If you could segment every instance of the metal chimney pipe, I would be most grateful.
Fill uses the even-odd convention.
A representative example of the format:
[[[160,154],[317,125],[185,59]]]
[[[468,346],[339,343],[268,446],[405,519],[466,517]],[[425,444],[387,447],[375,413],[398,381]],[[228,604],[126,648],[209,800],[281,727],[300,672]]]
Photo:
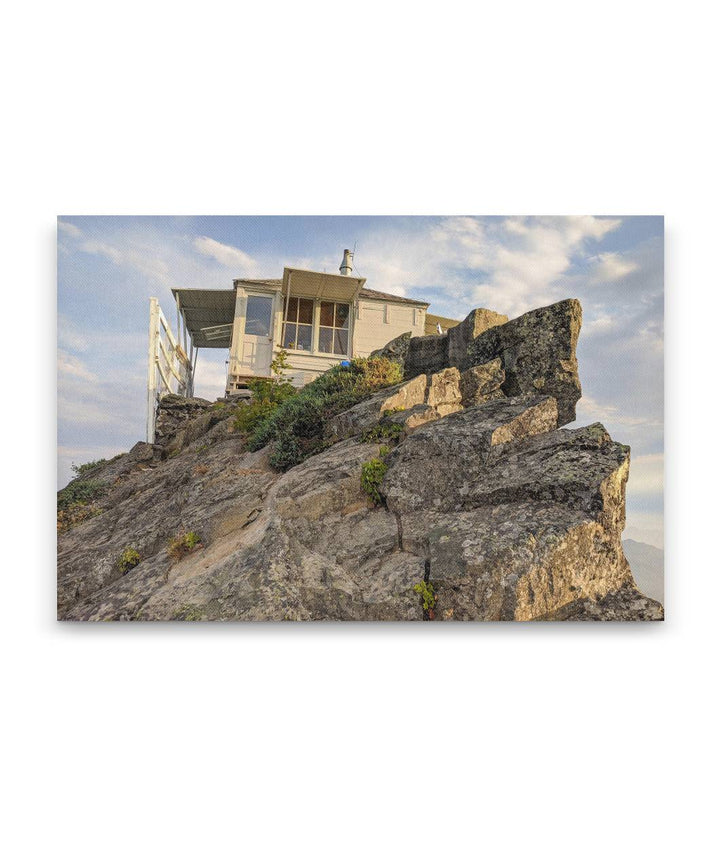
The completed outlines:
[[[351,253],[349,249],[344,249],[344,253],[343,258],[341,265],[339,269],[341,274],[344,276],[350,276],[353,270],[352,265],[353,253]]]

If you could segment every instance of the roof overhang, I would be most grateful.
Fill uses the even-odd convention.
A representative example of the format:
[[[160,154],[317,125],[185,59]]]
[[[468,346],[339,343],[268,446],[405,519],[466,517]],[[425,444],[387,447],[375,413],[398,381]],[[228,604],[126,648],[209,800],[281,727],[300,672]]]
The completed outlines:
[[[216,348],[229,349],[231,343],[236,297],[235,290],[175,289],[171,290],[176,300],[192,342],[194,348]]]
[[[289,294],[296,297],[304,297],[334,301],[352,302],[356,299],[366,280],[362,278],[341,275],[316,272],[286,267],[283,272],[282,289],[284,295]]]

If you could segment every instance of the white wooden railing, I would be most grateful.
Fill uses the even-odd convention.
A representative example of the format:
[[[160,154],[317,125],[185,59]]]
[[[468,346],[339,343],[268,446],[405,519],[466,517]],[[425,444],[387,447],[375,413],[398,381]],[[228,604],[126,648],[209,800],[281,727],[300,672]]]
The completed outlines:
[[[157,402],[164,396],[171,393],[187,396],[192,396],[192,366],[189,358],[173,334],[170,326],[162,312],[157,298],[150,298],[150,315],[148,361],[147,406],[146,439],[149,444],[155,441],[155,426]]]

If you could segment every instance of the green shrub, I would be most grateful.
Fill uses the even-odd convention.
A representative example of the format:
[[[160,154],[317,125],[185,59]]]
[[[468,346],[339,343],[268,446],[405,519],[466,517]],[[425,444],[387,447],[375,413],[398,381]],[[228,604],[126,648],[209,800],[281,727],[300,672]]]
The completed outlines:
[[[59,534],[88,519],[102,513],[102,509],[94,505],[95,501],[104,495],[107,490],[107,484],[100,480],[76,478],[57,493],[57,530]],[[82,465],[78,469],[90,465]],[[101,462],[94,462],[94,466]]]
[[[118,567],[122,574],[126,574],[140,563],[141,559],[139,552],[135,549],[131,547],[126,547],[118,560]]]
[[[404,428],[401,424],[381,421],[361,433],[361,441],[366,443],[377,442],[382,439],[391,441],[400,439],[404,432]]]
[[[429,582],[423,581],[413,586],[413,591],[420,595],[422,599],[423,611],[428,612],[435,608],[436,600],[433,585]]]
[[[180,532],[174,538],[170,540],[168,547],[168,553],[174,560],[178,561],[191,552],[198,546],[202,546],[200,536],[192,530],[188,532]]]
[[[379,458],[374,458],[362,464],[361,481],[361,485],[363,489],[377,505],[382,502],[382,497],[379,491],[379,487],[386,473],[388,468],[384,461]]]
[[[236,431],[246,436],[250,435],[274,413],[278,406],[296,394],[296,390],[292,385],[291,381],[284,376],[284,372],[290,367],[288,361],[286,350],[280,350],[271,364],[272,378],[260,378],[249,381],[248,386],[253,394],[251,401],[238,407],[235,420],[233,424]]]
[[[75,504],[86,505],[97,499],[105,493],[107,486],[105,482],[97,480],[87,480],[75,479],[64,488],[57,493],[57,506],[58,510],[64,510]]]
[[[402,381],[402,371],[399,365],[384,358],[358,358],[351,361],[348,366],[337,365],[280,403],[274,411],[257,423],[247,439],[250,450],[257,450],[272,442],[270,460],[273,467],[284,471],[327,447],[329,443],[325,436],[326,425],[332,417],[348,409],[378,390]]]
[[[82,475],[99,466],[108,463],[107,459],[104,458],[77,465],[73,463],[70,467],[77,476]]]

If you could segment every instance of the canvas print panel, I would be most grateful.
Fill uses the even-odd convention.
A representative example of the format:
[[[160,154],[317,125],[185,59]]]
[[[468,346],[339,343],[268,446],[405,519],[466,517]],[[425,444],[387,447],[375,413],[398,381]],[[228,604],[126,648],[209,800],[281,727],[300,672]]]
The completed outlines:
[[[218,621],[652,621],[663,619],[662,415],[663,401],[663,223],[660,217],[63,217],[58,219],[58,617],[63,620]]]

